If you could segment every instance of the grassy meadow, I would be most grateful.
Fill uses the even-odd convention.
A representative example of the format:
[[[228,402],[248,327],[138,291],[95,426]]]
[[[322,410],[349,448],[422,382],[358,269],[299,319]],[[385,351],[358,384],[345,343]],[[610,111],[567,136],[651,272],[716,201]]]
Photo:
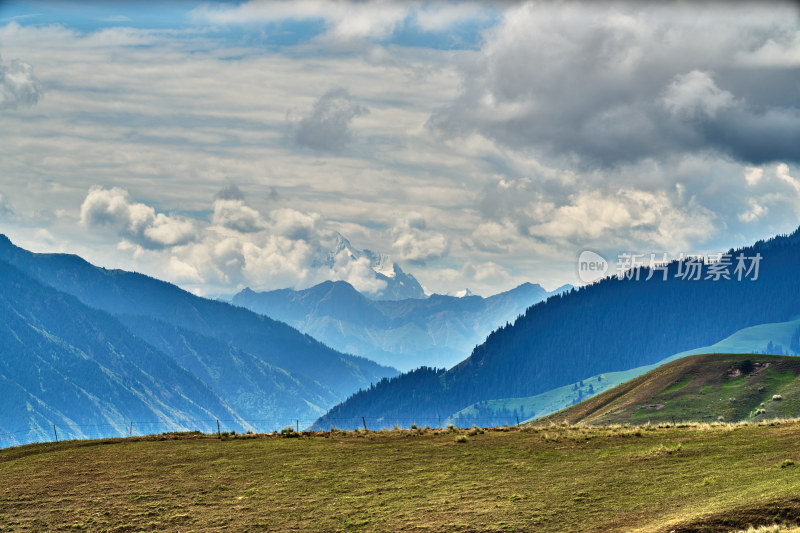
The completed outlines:
[[[224,438],[195,434],[30,445],[0,450],[0,531],[670,531],[733,531],[773,524],[796,524],[800,516],[800,422],[793,421],[746,424],[622,427],[549,426],[484,430],[400,430],[377,432],[344,432],[280,435],[246,435]]]

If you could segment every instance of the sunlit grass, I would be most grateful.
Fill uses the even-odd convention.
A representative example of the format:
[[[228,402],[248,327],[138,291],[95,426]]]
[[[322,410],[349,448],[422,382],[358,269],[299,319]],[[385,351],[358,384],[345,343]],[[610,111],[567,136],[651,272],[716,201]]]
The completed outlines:
[[[223,439],[205,435],[166,435],[135,439],[29,445],[0,451],[0,530],[169,530],[410,531],[640,531],[746,530],[749,525],[795,525],[800,515],[800,478],[794,465],[799,459],[800,423],[794,419],[752,423],[690,423],[596,427],[553,423],[537,427],[479,429],[471,428],[336,431],[312,434],[285,431],[270,435],[229,435]]]

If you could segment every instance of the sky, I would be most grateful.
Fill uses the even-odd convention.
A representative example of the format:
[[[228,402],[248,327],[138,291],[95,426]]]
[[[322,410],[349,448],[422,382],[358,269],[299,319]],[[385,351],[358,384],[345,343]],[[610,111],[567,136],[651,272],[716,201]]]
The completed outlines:
[[[766,2],[351,2],[347,1],[137,2],[4,1],[0,3],[0,230],[16,244],[35,251],[76,253],[98,265],[147,273],[203,295],[229,294],[242,289],[304,288],[328,279],[344,279],[366,293],[379,289],[365,259],[341,254],[328,261],[341,234],[357,248],[386,254],[418,279],[428,292],[493,294],[530,281],[552,289],[564,283],[578,284],[577,257],[588,249],[613,261],[620,253],[712,253],[792,231],[800,225],[800,12],[794,3]]]

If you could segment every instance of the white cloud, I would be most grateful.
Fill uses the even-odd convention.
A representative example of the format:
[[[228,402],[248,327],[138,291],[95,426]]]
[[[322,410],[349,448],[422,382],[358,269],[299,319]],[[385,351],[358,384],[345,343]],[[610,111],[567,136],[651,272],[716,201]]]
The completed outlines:
[[[80,221],[86,228],[110,227],[137,245],[150,249],[161,248],[182,245],[197,239],[196,226],[189,220],[158,213],[151,207],[141,203],[131,202],[126,191],[119,188],[106,189],[101,187],[94,187],[89,192],[80,208]]]
[[[0,219],[6,219],[10,218],[14,216],[14,210],[11,205],[7,198],[0,192]]]
[[[391,253],[429,289],[444,293],[466,287],[487,295],[528,280],[557,285],[570,280],[576,250],[588,241],[599,250],[722,249],[794,229],[800,219],[797,187],[798,122],[793,55],[798,11],[776,4],[665,6],[649,3],[515,3],[487,5],[484,20],[504,17],[472,44],[478,50],[439,50],[426,47],[427,36],[406,47],[421,32],[453,32],[430,39],[438,44],[458,37],[483,15],[484,4],[401,3],[380,22],[370,3],[256,3],[204,7],[220,15],[213,24],[244,24],[233,32],[204,25],[181,29],[147,30],[111,27],[94,33],[58,26],[0,25],[3,56],[35,65],[37,82],[48,91],[32,113],[3,112],[0,133],[0,170],[6,202],[15,214],[5,227],[38,245],[37,229],[47,228],[60,250],[78,251],[99,264],[139,270],[209,292],[228,292],[244,284],[260,289],[303,287],[325,279],[346,279],[368,290],[373,282],[362,265],[328,257],[339,230],[361,248]],[[269,20],[322,22],[324,36],[296,45],[262,45],[285,27],[257,25]],[[79,210],[92,184],[102,184],[109,198],[92,197],[84,217],[98,224],[81,226]],[[467,265],[498,264],[507,275],[472,277],[491,269],[464,270]],[[347,87],[353,94],[325,99],[329,87]],[[113,188],[129,191],[115,208]],[[310,124],[298,145],[298,124]],[[348,9],[360,11],[347,27]],[[381,43],[389,33],[402,38]]]
[[[414,19],[418,27],[423,31],[429,32],[444,31],[460,23],[467,21],[484,21],[490,17],[489,7],[485,4],[475,3],[443,3],[431,3],[425,4],[415,11]]]
[[[795,68],[800,66],[800,30],[796,29],[783,31],[778,35],[768,37],[757,49],[741,51],[737,55],[737,59],[742,65],[752,67],[783,68]]]
[[[367,258],[363,257],[355,259],[350,256],[346,250],[342,250],[335,256],[332,271],[333,279],[346,281],[352,285],[358,290],[370,294],[375,294],[386,288],[387,283],[383,280],[377,278]]]
[[[468,21],[484,22],[490,19],[498,5],[469,2],[454,3],[424,2],[402,2],[387,0],[372,2],[363,2],[344,0],[302,0],[290,2],[263,0],[253,0],[234,6],[220,4],[203,6],[192,11],[194,22],[227,25],[246,25],[283,22],[288,20],[297,21],[311,21],[322,20],[327,28],[323,38],[344,41],[359,39],[371,39],[380,40],[389,38],[400,28],[409,23],[424,32],[441,32]]]
[[[288,20],[324,20],[330,36],[340,39],[373,38],[379,39],[389,36],[408,15],[409,10],[404,4],[390,1],[363,3],[344,1],[302,0],[291,2],[260,0],[253,0],[233,7],[219,4],[215,6],[207,5],[193,10],[194,21],[216,24],[247,24],[276,22]]]
[[[661,100],[662,104],[670,113],[691,119],[702,117],[714,118],[720,110],[734,105],[735,100],[732,94],[717,87],[710,73],[694,70],[686,74],[677,75],[665,90]]]
[[[326,151],[339,151],[352,139],[351,124],[356,117],[365,115],[369,112],[367,108],[354,102],[349,92],[341,88],[334,88],[322,95],[315,103],[310,113],[299,120],[295,126],[295,139],[298,144],[315,150]]]
[[[775,173],[778,178],[785,183],[791,186],[796,193],[800,194],[800,181],[790,175],[790,171],[788,165],[781,163],[777,165]]]
[[[400,259],[414,263],[423,263],[444,257],[447,253],[449,248],[447,238],[441,233],[428,229],[424,218],[421,214],[413,212],[398,221],[393,229],[394,241],[392,248]]]
[[[14,109],[22,107],[30,107],[37,103],[42,97],[42,88],[33,71],[33,66],[16,59],[12,60],[7,66],[0,57],[0,109]]]
[[[220,199],[214,200],[214,211],[212,219],[213,224],[219,225],[242,233],[250,233],[259,231],[265,227],[265,223],[259,212],[246,205],[243,200],[229,199]]]
[[[762,178],[764,174],[763,168],[757,167],[745,167],[745,179],[748,185],[753,186],[759,183]]]
[[[738,215],[739,220],[746,223],[751,223],[758,220],[764,215],[768,213],[768,208],[755,202],[756,201],[750,201],[750,209]]]
[[[484,251],[495,253],[499,253],[508,252],[512,246],[519,241],[519,234],[518,230],[510,220],[505,219],[498,222],[491,220],[483,222],[475,228],[471,236],[471,244]]]

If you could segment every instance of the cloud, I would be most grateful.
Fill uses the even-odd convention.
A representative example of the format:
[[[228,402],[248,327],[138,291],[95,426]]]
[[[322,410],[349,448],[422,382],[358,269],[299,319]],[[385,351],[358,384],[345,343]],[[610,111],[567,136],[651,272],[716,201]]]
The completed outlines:
[[[629,246],[662,247],[669,250],[682,249],[695,242],[706,240],[714,234],[714,212],[698,204],[694,198],[681,198],[681,187],[674,193],[662,190],[648,191],[626,186],[613,186],[607,191],[595,188],[581,188],[571,191],[549,191],[540,183],[526,177],[516,180],[500,180],[483,191],[478,205],[489,220],[483,223],[473,232],[472,243],[483,251],[506,252],[511,245],[527,239],[536,242],[547,242],[571,248],[594,242],[612,246]]]
[[[14,216],[14,210],[11,205],[7,198],[0,192],[0,219],[8,219]]]
[[[661,241],[668,250],[726,248],[796,228],[800,217],[800,198],[791,182],[778,176],[778,162],[792,179],[800,177],[797,155],[797,10],[778,4],[681,4],[540,2],[487,4],[489,23],[499,23],[468,44],[479,49],[439,49],[443,40],[476,34],[487,25],[460,16],[476,5],[456,3],[400,3],[405,19],[374,32],[398,38],[358,37],[363,42],[333,43],[338,14],[326,12],[357,4],[307,3],[319,14],[294,17],[296,3],[262,4],[254,19],[273,16],[287,25],[142,29],[110,27],[99,31],[19,23],[0,26],[3,55],[31,63],[48,95],[41,113],[6,113],[0,130],[2,193],[13,201],[13,229],[33,243],[33,227],[48,227],[59,249],[77,251],[100,264],[171,276],[205,293],[228,292],[243,284],[259,289],[307,286],[323,279],[347,279],[369,288],[369,271],[346,261],[334,268],[335,231],[345,234],[360,247],[396,253],[403,266],[434,292],[471,288],[489,294],[527,280],[557,284],[569,281],[575,256],[588,238],[596,249],[651,251]],[[131,230],[132,214],[114,218],[102,208],[95,213],[98,224],[79,226],[78,210],[93,183],[128,188],[127,211],[142,202],[148,222]],[[346,87],[353,93],[340,104],[370,107],[368,116],[325,121],[313,106],[329,87]],[[144,232],[160,214],[173,223],[190,222],[197,234],[186,241]],[[300,120],[331,128],[314,149],[296,142]],[[471,279],[462,267],[466,264],[500,264],[510,278]],[[238,13],[238,25],[252,14],[231,3],[210,5]],[[340,151],[344,139],[344,157],[309,157],[309,151]],[[299,110],[287,140],[286,109]],[[425,214],[397,223],[398,216],[415,211]]]
[[[244,203],[242,190],[230,183],[215,195],[210,220],[180,218],[159,213],[146,204],[132,201],[125,190],[117,188],[107,189],[96,187],[89,191],[81,207],[81,224],[89,228],[110,228],[119,237],[118,250],[130,254],[137,262],[154,265],[170,281],[201,286],[227,288],[248,286],[257,290],[269,290],[289,287],[302,288],[327,280],[344,280],[367,294],[377,293],[386,287],[386,282],[378,279],[368,258],[350,254],[347,249],[337,249],[339,235],[315,213],[307,213],[285,207],[273,209],[265,215]]]
[[[677,75],[667,88],[661,100],[662,105],[672,114],[691,119],[698,118],[715,118],[718,112],[723,109],[732,107],[734,103],[734,97],[730,92],[719,89],[709,73],[694,70],[687,74]]]
[[[445,256],[449,248],[448,240],[443,234],[428,229],[424,217],[418,213],[411,212],[403,219],[398,221],[393,229],[394,241],[392,248],[400,259],[414,263],[422,264]]]
[[[342,250],[335,255],[333,265],[331,270],[333,275],[332,279],[344,280],[351,284],[358,290],[370,294],[376,294],[385,289],[387,285],[386,281],[377,278],[372,268],[369,260],[365,257],[355,258],[351,257],[347,250]]]
[[[480,250],[491,253],[504,253],[510,251],[511,247],[519,241],[519,231],[509,219],[505,219],[501,221],[486,221],[479,224],[472,233],[469,243]]]
[[[482,50],[460,63],[464,84],[459,98],[430,116],[428,128],[445,139],[463,138],[476,133],[517,150],[527,150],[550,161],[577,163],[582,168],[611,167],[653,158],[664,160],[675,156],[713,151],[749,164],[773,161],[800,161],[800,116],[791,61],[772,61],[767,69],[763,62],[743,62],[742,57],[768,46],[770,37],[786,33],[793,37],[781,46],[794,54],[798,41],[797,10],[789,4],[774,4],[771,14],[747,4],[733,9],[723,4],[682,6],[647,3],[621,2],[611,6],[580,3],[528,3],[506,10],[503,21],[486,32]]]
[[[745,179],[748,185],[753,186],[757,184],[763,178],[764,172],[762,168],[756,167],[745,167]]]
[[[484,22],[491,19],[495,6],[469,2],[454,3],[379,1],[378,2],[304,0],[289,2],[254,0],[234,6],[220,4],[203,6],[192,11],[192,17],[196,22],[220,25],[245,25],[279,23],[289,20],[310,22],[323,21],[325,28],[323,38],[327,40],[346,41],[358,39],[384,40],[389,38],[399,30],[411,27],[421,32],[441,32],[466,22],[477,21]]]
[[[242,233],[251,233],[260,231],[266,227],[266,223],[258,211],[246,205],[243,192],[233,183],[229,183],[226,187],[217,192],[213,204],[212,224],[227,228]]]
[[[212,219],[213,224],[219,225],[243,233],[250,233],[259,231],[265,227],[265,223],[261,217],[259,212],[246,205],[243,200],[233,200],[217,199],[214,203],[214,211]]]
[[[738,215],[739,220],[746,223],[750,223],[756,221],[763,216],[768,213],[768,208],[755,202],[756,201],[750,201],[750,208],[746,211]]]
[[[328,91],[316,101],[310,113],[304,117],[295,126],[295,140],[297,144],[319,151],[340,151],[351,140],[352,136],[350,126],[353,119],[369,112],[367,108],[354,102],[349,92],[342,88],[335,88]]]
[[[215,196],[216,199],[227,200],[245,200],[244,193],[235,184],[231,182],[225,187],[216,193]]]
[[[102,22],[121,23],[132,22],[132,19],[126,16],[122,15],[116,15],[114,16],[105,17],[101,19]]]
[[[94,187],[89,192],[81,206],[80,213],[80,221],[87,228],[110,227],[135,244],[147,249],[156,249],[182,245],[197,239],[197,231],[192,221],[178,217],[173,217],[156,212],[153,208],[142,203],[131,202],[126,191],[119,188],[106,189],[101,187]]]
[[[419,29],[426,32],[433,32],[444,31],[467,21],[484,21],[492,17],[490,7],[484,4],[467,2],[457,3],[427,3],[415,10],[414,21]]]
[[[42,97],[42,88],[35,75],[32,66],[16,59],[11,61],[7,66],[0,57],[0,109],[16,109],[22,107],[30,107],[36,104]]]

